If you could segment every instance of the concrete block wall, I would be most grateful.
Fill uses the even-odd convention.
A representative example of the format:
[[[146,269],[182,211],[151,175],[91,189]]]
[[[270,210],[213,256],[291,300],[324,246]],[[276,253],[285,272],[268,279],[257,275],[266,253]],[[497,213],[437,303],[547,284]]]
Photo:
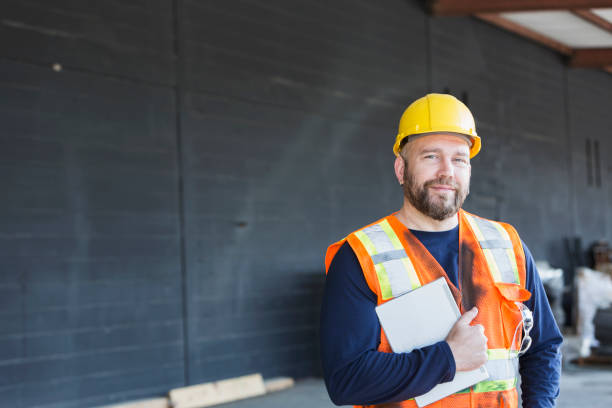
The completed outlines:
[[[390,9],[364,3],[355,8],[346,3],[264,1],[260,2],[187,2],[179,17],[182,68],[181,79],[182,130],[184,169],[186,263],[189,281],[187,297],[190,360],[189,379],[197,382],[264,369],[264,374],[303,376],[318,372],[317,349],[318,300],[323,282],[322,257],[327,245],[348,231],[359,217],[364,222],[392,209],[399,200],[389,174],[390,145],[380,142],[380,135],[391,135],[403,101],[426,91],[426,65],[413,65],[404,47],[414,47],[425,54],[425,43],[417,37],[425,28],[425,15],[400,2]]]
[[[172,6],[169,2],[4,1],[0,21],[0,188],[3,194],[0,203],[0,299],[0,405],[15,407],[83,407],[155,394],[184,384],[183,308],[181,278],[176,119]]]
[[[566,69],[555,53],[471,18],[429,18],[418,1],[219,1],[171,0],[105,2],[58,0],[6,0],[0,24],[0,187],[5,194],[0,202],[0,401],[14,407],[85,407],[165,393],[169,388],[255,372],[300,377],[319,374],[317,333],[319,303],[323,282],[323,254],[327,244],[399,207],[402,195],[393,177],[391,148],[398,119],[407,103],[429,91],[448,91],[465,100],[475,113],[485,149],[473,162],[473,183],[466,209],[514,223],[535,256],[562,267],[568,263],[562,238],[577,235],[586,241],[612,237],[610,147],[612,76],[598,71]]]

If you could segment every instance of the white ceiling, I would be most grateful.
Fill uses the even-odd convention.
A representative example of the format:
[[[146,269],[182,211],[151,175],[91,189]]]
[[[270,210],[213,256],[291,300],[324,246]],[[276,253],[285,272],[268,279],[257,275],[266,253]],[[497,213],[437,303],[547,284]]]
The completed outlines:
[[[571,48],[612,48],[612,34],[604,29],[590,23],[569,11],[559,10],[557,11],[541,11],[511,12],[499,13],[502,17],[515,23],[546,36]],[[605,19],[612,22],[612,8],[604,9],[593,9],[592,12]]]
[[[612,8],[598,8],[594,9],[591,9],[592,12],[596,14],[600,17],[606,20],[612,24]]]

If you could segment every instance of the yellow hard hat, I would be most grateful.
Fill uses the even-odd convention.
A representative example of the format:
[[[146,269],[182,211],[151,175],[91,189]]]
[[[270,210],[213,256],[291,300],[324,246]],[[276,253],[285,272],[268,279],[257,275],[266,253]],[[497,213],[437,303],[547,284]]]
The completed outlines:
[[[472,114],[466,105],[452,95],[432,93],[414,101],[404,112],[400,120],[398,134],[393,149],[395,156],[399,155],[401,142],[407,137],[432,133],[446,133],[465,135],[471,140],[470,153],[470,158],[474,157],[481,149],[481,138],[476,134],[475,123]]]

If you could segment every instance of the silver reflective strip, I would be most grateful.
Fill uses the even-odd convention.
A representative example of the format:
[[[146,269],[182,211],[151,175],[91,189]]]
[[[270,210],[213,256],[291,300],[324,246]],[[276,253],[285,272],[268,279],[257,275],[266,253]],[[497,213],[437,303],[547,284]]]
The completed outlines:
[[[394,298],[409,291],[412,290],[412,283],[401,260],[396,259],[382,263],[386,271],[393,296]],[[405,251],[404,254],[405,257]]]
[[[508,240],[504,239],[492,222],[477,217],[473,217],[473,219],[477,224],[485,240],[479,242],[482,248],[490,250],[499,271],[502,282],[516,282],[515,274],[507,254],[505,247],[501,247],[497,246],[493,247],[487,247],[488,243],[499,242],[508,242],[510,248],[512,248],[512,244]],[[482,246],[484,242],[486,246]]]
[[[499,232],[495,226],[490,222],[481,218],[477,217],[472,217],[478,226],[485,240],[501,240],[502,238]]]
[[[372,225],[360,231],[370,243],[368,252],[376,269],[383,299],[384,300],[392,298],[408,292],[420,285],[412,264],[408,256],[399,239],[388,222],[385,220],[380,223]]]
[[[480,246],[484,249],[492,249],[496,248],[509,249],[513,249],[511,241],[499,239],[500,240],[488,240],[480,241]]]
[[[378,253],[382,253],[390,251],[395,250],[390,239],[380,226],[381,225],[376,224],[362,230],[370,239],[374,245]]]
[[[505,380],[515,378],[518,372],[518,358],[514,357],[509,359],[488,360],[484,367],[486,367],[490,377],[487,381],[501,380]]]
[[[509,259],[508,260],[508,255],[505,249],[497,248],[493,248],[495,249],[490,249],[491,253],[492,253],[496,263],[501,276],[502,281],[509,283],[515,282],[515,277],[513,269]]]
[[[376,254],[371,256],[371,258],[374,264],[383,263],[389,261],[403,258],[407,257],[406,251],[403,248],[398,250],[394,250]]]

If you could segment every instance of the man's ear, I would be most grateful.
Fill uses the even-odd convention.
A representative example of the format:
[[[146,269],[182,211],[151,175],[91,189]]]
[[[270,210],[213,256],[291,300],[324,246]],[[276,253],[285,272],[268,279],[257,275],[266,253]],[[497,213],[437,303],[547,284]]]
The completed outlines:
[[[404,181],[404,170],[405,164],[404,159],[400,156],[402,155],[398,155],[394,163],[394,168],[396,177],[400,185],[403,185]]]

